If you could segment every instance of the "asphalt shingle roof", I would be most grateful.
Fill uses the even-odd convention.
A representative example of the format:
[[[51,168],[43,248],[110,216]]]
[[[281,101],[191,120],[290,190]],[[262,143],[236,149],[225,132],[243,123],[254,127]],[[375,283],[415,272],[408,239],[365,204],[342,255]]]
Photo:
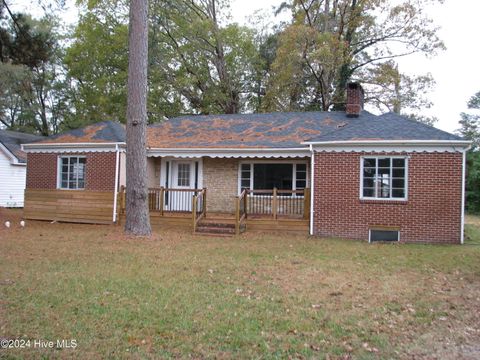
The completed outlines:
[[[373,115],[363,116],[349,119],[346,125],[341,128],[310,139],[307,141],[316,141],[320,142],[327,141],[346,141],[391,140],[454,140],[464,140],[460,137],[449,133],[428,125],[424,124],[394,113],[389,113],[378,116]]]
[[[303,147],[302,142],[307,141],[378,140],[462,140],[461,138],[430,126],[417,122],[396,114],[390,113],[378,116],[364,110],[358,118],[348,118],[344,112],[291,112],[279,113],[185,116],[173,118],[162,123],[149,126],[147,134],[147,147],[152,148],[280,148]]]
[[[147,127],[147,148],[153,148],[253,148],[281,148],[306,147],[302,143],[306,141],[401,140],[463,140],[460,137],[392,113],[378,116],[363,110],[358,118],[348,118],[344,112],[297,112],[219,115],[194,115],[177,117]],[[106,121],[46,138],[39,143],[80,143],[125,142],[126,137],[124,125],[117,122]]]
[[[0,130],[0,142],[17,158],[18,162],[22,163],[26,163],[26,153],[21,150],[21,145],[26,143],[30,143],[37,142],[45,137],[24,133],[5,130]]]
[[[59,134],[51,136],[39,142],[43,144],[53,143],[99,143],[122,142],[126,142],[126,134],[124,125],[123,125],[118,122],[108,121],[105,121],[97,123],[81,128],[72,130]]]

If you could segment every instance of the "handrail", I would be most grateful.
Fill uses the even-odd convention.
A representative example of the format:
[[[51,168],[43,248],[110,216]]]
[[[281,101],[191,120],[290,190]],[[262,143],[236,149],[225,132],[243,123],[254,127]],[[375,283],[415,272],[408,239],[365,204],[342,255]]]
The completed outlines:
[[[240,195],[235,198],[235,231],[236,235],[239,235],[240,233],[241,228],[245,221],[247,217],[247,196],[248,192],[245,188],[241,193]]]
[[[206,217],[206,188],[204,188],[199,192],[194,194],[192,198],[192,219],[193,231],[195,234],[199,221]],[[198,205],[200,200],[200,202],[201,208],[199,212],[198,207]]]

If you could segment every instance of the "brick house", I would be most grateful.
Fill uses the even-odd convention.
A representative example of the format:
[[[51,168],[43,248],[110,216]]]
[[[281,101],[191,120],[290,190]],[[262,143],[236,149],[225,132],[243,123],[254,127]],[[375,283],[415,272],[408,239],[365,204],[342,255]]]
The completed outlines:
[[[470,142],[451,134],[392,113],[377,116],[363,110],[363,90],[358,83],[348,84],[346,112],[313,112],[186,116],[174,118],[148,127],[147,138],[149,205],[153,221],[193,224],[194,231],[217,232],[221,229],[234,228],[237,233],[245,229],[297,230],[320,236],[358,239],[408,242],[463,243],[465,155]],[[104,122],[49,138],[39,143],[23,145],[28,154],[25,217],[39,219],[88,222],[115,222],[121,219],[123,206],[122,187],[125,183],[125,131],[121,125],[113,122]]]

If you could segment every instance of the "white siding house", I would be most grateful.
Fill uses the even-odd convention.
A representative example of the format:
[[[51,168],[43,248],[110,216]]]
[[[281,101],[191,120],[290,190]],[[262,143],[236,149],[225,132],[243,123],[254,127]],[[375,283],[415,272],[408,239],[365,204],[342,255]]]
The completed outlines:
[[[10,131],[0,130],[0,207],[24,207],[24,193],[26,182],[26,155],[21,149],[21,144],[36,141],[42,138],[37,136]]]

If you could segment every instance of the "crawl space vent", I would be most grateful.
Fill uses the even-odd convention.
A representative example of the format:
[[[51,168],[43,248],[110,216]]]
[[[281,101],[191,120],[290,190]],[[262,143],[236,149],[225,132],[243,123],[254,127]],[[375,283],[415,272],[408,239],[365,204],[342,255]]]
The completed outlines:
[[[374,229],[370,229],[370,242],[382,241],[383,242],[394,242],[399,241],[400,235],[400,234],[399,230],[394,230]]]

